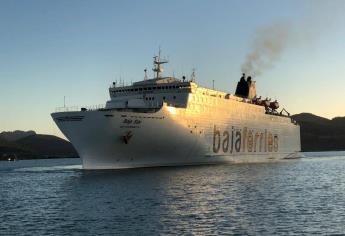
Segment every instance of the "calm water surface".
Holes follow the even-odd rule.
[[[275,163],[156,168],[148,168],[114,171],[82,171],[79,159],[44,160],[9,162],[0,162],[0,235],[143,235],[172,234],[203,235],[226,234],[249,235],[272,235],[345,234],[345,152],[333,152],[329,153],[308,153],[306,158]]]

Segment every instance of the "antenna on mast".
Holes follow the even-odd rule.
[[[144,80],[147,80],[148,79],[147,72],[147,68],[145,68],[144,71],[145,75],[144,76]]]
[[[194,68],[193,67],[191,77],[191,81],[194,82],[196,81],[196,72],[195,74],[196,69]]]
[[[156,73],[156,77],[155,77],[156,79],[160,78],[160,73],[164,72],[163,71],[162,63],[163,64],[168,63],[168,61],[166,60],[161,60],[161,50],[159,47],[159,51],[158,56],[154,56],[153,59],[154,57],[154,68],[152,70]]]

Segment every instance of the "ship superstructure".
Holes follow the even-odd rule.
[[[53,119],[64,134],[73,144],[83,161],[83,167],[87,169],[110,169],[155,166],[184,165],[230,162],[258,162],[298,157],[300,153],[300,127],[290,118],[288,113],[278,112],[279,102],[257,97],[255,83],[250,77],[243,75],[238,83],[235,94],[228,93],[198,86],[195,80],[195,72],[189,81],[184,77],[180,79],[162,76],[163,69],[162,65],[168,60],[161,60],[160,54],[154,58],[154,79],[148,79],[146,68],[144,80],[125,86],[115,83],[109,88],[110,100],[106,102],[105,107],[94,110],[83,108],[78,111],[71,111],[57,112],[52,114]]]

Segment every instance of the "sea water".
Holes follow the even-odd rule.
[[[215,235],[221,234],[254,235],[302,235],[323,234],[345,234],[345,152],[319,153],[306,153],[303,159],[261,164],[244,164],[146,168],[122,170],[92,171],[81,170],[80,159],[61,159],[0,162],[0,235],[156,235],[160,234]]]

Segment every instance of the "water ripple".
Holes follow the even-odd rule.
[[[302,160],[262,164],[247,164],[157,168],[111,171],[83,171],[79,162],[68,160],[44,160],[0,164],[0,235],[143,235],[169,234],[208,235],[230,234],[235,235],[342,235],[345,231],[345,165],[343,153],[317,153],[308,155]]]

